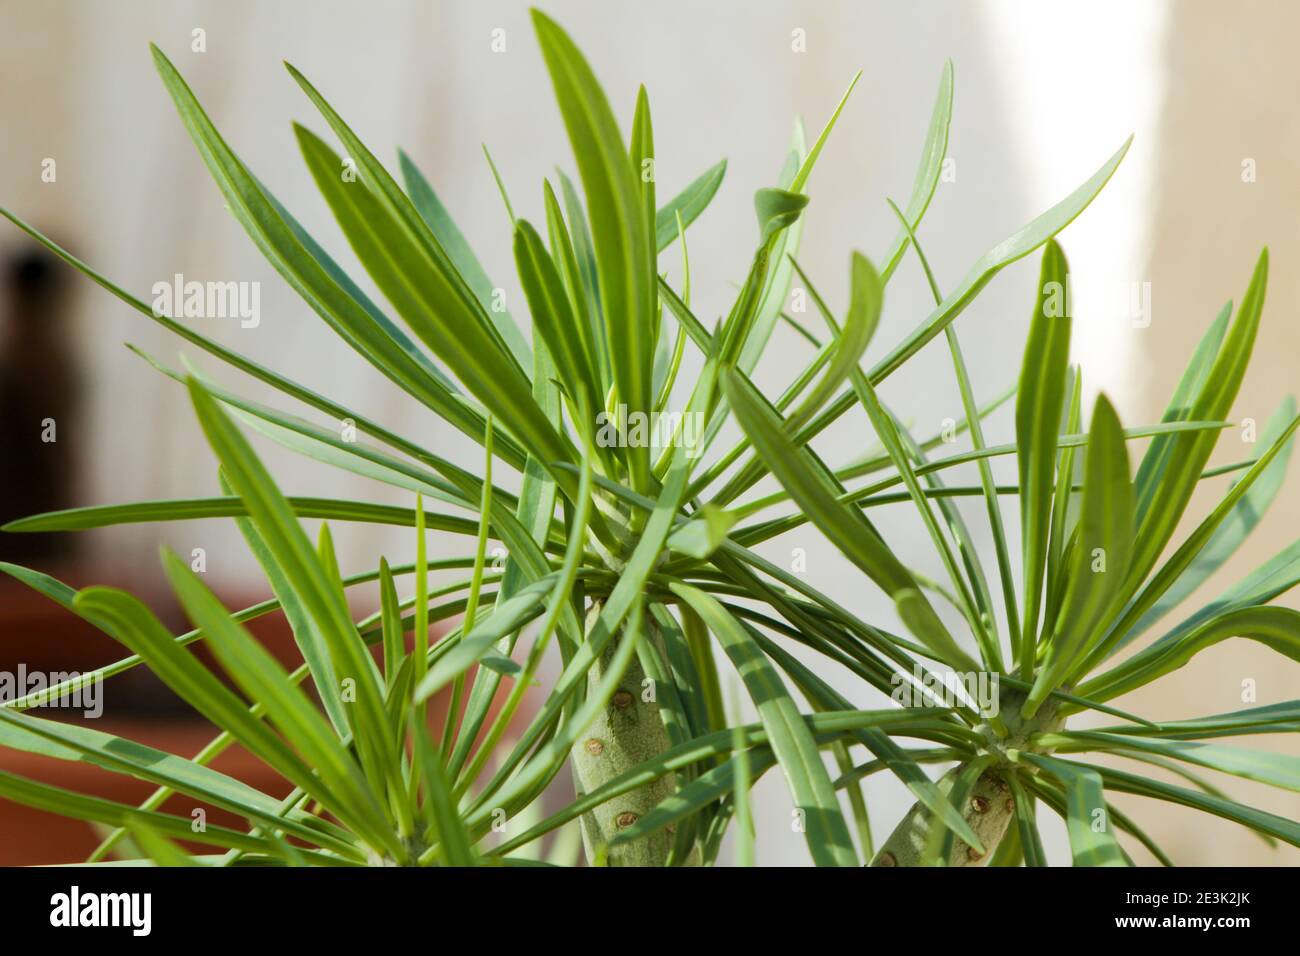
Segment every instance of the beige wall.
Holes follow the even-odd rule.
[[[1300,6],[1288,3],[1249,2],[1228,4],[1197,1],[1176,3],[1167,42],[1167,95],[1158,130],[1161,155],[1154,183],[1150,276],[1154,301],[1152,326],[1138,334],[1138,376],[1143,396],[1136,410],[1147,419],[1158,416],[1201,332],[1227,299],[1239,302],[1262,246],[1270,247],[1268,297],[1253,360],[1232,417],[1266,421],[1286,394],[1298,392],[1300,361],[1300,122],[1294,95],[1300,75],[1292,41],[1300,29]],[[1144,698],[1137,693],[1117,704],[1144,707],[1143,713],[1180,717],[1240,709],[1243,680],[1256,682],[1259,704],[1300,698],[1300,669],[1249,641],[1237,640],[1206,651]],[[1235,825],[1215,819],[1188,829],[1182,816],[1148,813],[1152,835],[1179,858],[1216,863],[1300,862],[1300,854],[1291,849],[1268,855],[1259,840]],[[1300,463],[1293,459],[1289,475],[1267,516],[1237,554],[1187,604],[1197,608],[1300,537]],[[1230,795],[1293,820],[1300,817],[1300,796],[1229,778],[1223,785]],[[1251,450],[1231,431],[1222,438],[1215,460],[1225,462],[1251,457]],[[1225,485],[1222,479],[1201,490],[1189,510],[1198,517],[1208,512]],[[1300,750],[1295,738],[1274,737],[1257,743],[1295,756]],[[1256,182],[1242,182],[1244,160],[1255,161]],[[1300,608],[1294,591],[1279,602]]]

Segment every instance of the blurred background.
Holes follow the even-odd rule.
[[[696,312],[707,321],[726,311],[755,246],[754,190],[775,183],[798,115],[815,137],[857,69],[864,75],[812,179],[800,260],[837,310],[845,306],[849,250],[880,258],[897,228],[884,199],[906,202],[944,59],[955,63],[956,92],[949,167],[919,234],[942,287],[950,290],[979,256],[1084,181],[1133,132],[1134,145],[1108,189],[1061,237],[1076,288],[1074,346],[1089,396],[1105,390],[1127,424],[1157,421],[1195,343],[1226,299],[1240,299],[1261,246],[1270,245],[1272,266],[1262,334],[1233,418],[1264,422],[1295,386],[1300,360],[1300,216],[1299,7],[1289,2],[837,2],[573,2],[538,4],[557,17],[589,57],[626,129],[639,82],[653,101],[659,194],[669,196],[723,156],[730,162],[721,191],[690,233]],[[231,319],[190,319],[201,332],[473,468],[474,447],[407,399],[338,340],[269,267],[225,208],[156,75],[146,44],[156,41],[180,69],[228,141],[273,193],[370,290],[307,173],[288,123],[326,129],[280,63],[298,66],[386,162],[401,144],[426,172],[518,317],[526,313],[512,265],[509,222],[480,148],[488,146],[520,216],[541,217],[540,177],[574,166],[523,2],[127,2],[0,0],[0,201],[146,302],[154,282],[186,279],[260,282],[261,323],[248,329]],[[0,507],[3,519],[68,506],[219,494],[214,463],[180,388],[123,347],[127,341],[174,366],[180,353],[239,393],[270,400],[268,391],[216,364],[43,254],[7,222],[0,227]],[[265,597],[261,576],[230,521],[111,528],[78,536],[0,536],[0,559],[29,563],[78,585],[112,582],[138,589],[180,628],[184,622],[167,604],[156,559],[159,543],[205,556],[208,575],[232,607]],[[1243,681],[1254,681],[1258,705],[1300,697],[1300,672],[1245,641],[1226,642],[1120,706],[1169,720],[1243,708]],[[957,322],[979,400],[987,400],[1016,380],[1037,270],[1036,256],[1004,271]],[[86,669],[116,659],[118,651],[42,598],[0,581],[0,668]],[[1234,824],[1121,795],[1115,799],[1182,865],[1300,863],[1296,849],[1272,849]],[[206,736],[162,690],[134,672],[105,686],[114,730],[191,754]],[[962,415],[946,349],[937,342],[889,380],[881,394],[925,436]],[[1300,537],[1300,479],[1292,471],[1266,519],[1236,556],[1166,622],[1173,624]],[[96,839],[0,802],[0,863],[55,861],[88,851]],[[804,531],[769,543],[768,556],[787,564],[794,547],[807,550],[809,579],[864,616],[893,614],[847,562]],[[399,491],[317,465],[255,438],[286,492],[407,504]],[[757,787],[758,863],[806,863],[782,780],[770,773]],[[932,300],[912,254],[893,280],[868,365],[928,315]],[[345,575],[413,554],[412,534],[361,524],[334,528]],[[941,573],[909,506],[880,511],[877,524],[908,564]],[[812,355],[795,332],[780,326],[757,375],[760,386],[781,390]],[[867,787],[878,842],[911,803],[902,785],[879,774]],[[875,443],[862,418],[847,415],[819,444],[833,463],[850,460]],[[1233,797],[1290,818],[1300,817],[1300,797],[1227,777],[1221,784]],[[1225,463],[1255,454],[1230,428],[1215,455]],[[1069,861],[1063,827],[1044,815],[1054,861]],[[881,704],[857,682],[828,675],[861,708]],[[986,426],[990,441],[1010,440],[1014,425],[1009,407]],[[94,791],[107,775],[86,773],[60,782]],[[989,543],[979,503],[966,513],[980,543]],[[1254,738],[1250,745],[1297,751],[1295,739]],[[1200,517],[1222,489],[1198,493],[1190,512]],[[263,637],[288,654],[287,637],[268,624]],[[0,767],[43,774],[7,752]],[[55,422],[57,441],[42,440],[47,418]],[[232,754],[230,772],[256,776]]]

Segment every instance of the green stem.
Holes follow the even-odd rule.
[[[608,705],[572,747],[571,760],[579,796],[591,792],[630,769],[669,750],[670,743],[652,687],[646,686],[645,675],[640,663],[633,658]],[[644,786],[595,807],[582,816],[582,832],[587,859],[594,864],[616,866],[664,866],[669,859],[676,839],[672,828],[662,828],[642,838],[610,847],[613,837],[648,813],[676,790],[676,775],[669,773]],[[588,674],[588,691],[594,692],[616,653],[618,639],[612,641]],[[588,611],[586,629],[593,627],[602,605],[596,603]],[[688,862],[699,863],[698,848],[691,853]],[[658,637],[648,617],[644,626],[652,628],[651,637]]]
[[[1064,717],[1060,715],[1060,701],[1054,697],[1031,719],[1023,719],[1019,713],[1026,694],[1021,690],[1004,685],[1001,690],[998,723],[1002,732],[998,734],[991,721],[984,731],[989,740],[990,752],[1000,757],[998,765],[985,770],[971,788],[959,812],[983,845],[984,852],[980,853],[960,839],[954,838],[945,865],[962,867],[982,865],[991,857],[1007,833],[1015,812],[1012,790],[1006,779],[1012,752],[1018,750],[1050,751],[1037,742],[1040,735],[1057,732],[1064,726]],[[920,866],[932,861],[933,815],[919,802],[914,804],[881,847],[871,866]],[[973,762],[968,760],[948,772],[938,783],[941,792],[948,794],[961,774]]]
[[[1014,815],[1014,806],[1010,789],[1000,773],[989,769],[979,777],[961,810],[962,815],[983,845],[985,852],[980,854],[960,839],[954,839],[946,865],[960,867],[980,865],[992,854],[1003,838]],[[876,867],[924,865],[926,851],[931,839],[933,816],[923,805],[917,801],[882,846],[870,865]],[[947,793],[965,764],[947,773],[939,783],[940,790]]]

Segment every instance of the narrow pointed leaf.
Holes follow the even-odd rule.
[[[656,216],[656,250],[661,252],[677,239],[679,232],[677,219],[679,215],[683,228],[690,226],[707,207],[720,187],[727,169],[727,161],[723,159],[708,169],[689,184],[679,193],[658,209]]]
[[[648,412],[652,407],[653,313],[656,281],[654,252],[648,239],[653,224],[647,225],[637,176],[607,100],[591,68],[567,34],[548,17],[534,9],[532,18],[578,165],[590,218],[606,339],[620,400],[632,411]],[[644,489],[649,472],[648,449],[634,449],[631,457],[636,484]]]
[[[1101,778],[1095,770],[1084,766],[1035,754],[1024,754],[1025,759],[1047,772],[1065,788],[1067,827],[1074,866],[1127,866],[1123,851],[1115,837]]]
[[[1017,395],[1016,424],[1020,494],[1023,572],[1023,629],[1018,653],[1021,678],[1033,678],[1034,655],[1050,531],[1058,423],[1061,419],[1069,351],[1071,319],[1065,306],[1068,301],[1068,265],[1057,243],[1049,239],[1043,255],[1035,311],[1031,322]]]
[[[786,776],[796,807],[804,813],[806,839],[815,862],[820,865],[859,865],[850,836],[827,772],[811,734],[802,720],[795,704],[770,662],[755,646],[745,630],[714,599],[695,588],[675,583],[671,589],[700,616],[718,640],[740,674],[768,732],[772,748]]]
[[[1123,588],[1134,541],[1134,509],[1127,454],[1119,419],[1105,395],[1097,397],[1087,451],[1083,496],[1077,536],[1066,560],[1068,580],[1056,630],[1049,639],[1047,657],[1025,704],[1025,713],[1030,716],[1047,695],[1070,675],[1072,667],[1088,649],[1123,596]]]

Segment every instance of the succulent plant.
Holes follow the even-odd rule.
[[[232,518],[264,571],[272,599],[232,613],[180,557],[163,552],[165,575],[195,628],[176,636],[138,598],[107,586],[76,590],[39,571],[4,564],[2,569],[119,640],[131,655],[79,679],[100,680],[145,665],[221,731],[192,759],[27,712],[72,687],[52,687],[0,706],[0,745],[142,778],[160,789],[133,807],[0,772],[0,797],[115,828],[91,861],[119,852],[161,864],[460,865],[575,861],[578,825],[589,864],[712,865],[731,831],[738,862],[753,862],[752,783],[774,767],[785,778],[811,860],[820,865],[1043,865],[1038,805],[1064,817],[1076,865],[1128,864],[1127,838],[1170,861],[1107,793],[1141,795],[1231,819],[1269,838],[1300,845],[1297,823],[1232,801],[1199,774],[1206,769],[1300,790],[1298,758],[1223,744],[1220,737],[1300,731],[1300,702],[1286,701],[1187,721],[1138,716],[1109,703],[1172,672],[1205,647],[1240,636],[1300,659],[1300,613],[1268,603],[1300,579],[1299,543],[1154,640],[1146,636],[1232,553],[1276,494],[1298,420],[1288,397],[1249,461],[1209,467],[1244,375],[1264,305],[1265,254],[1234,313],[1229,304],[1209,326],[1159,424],[1125,429],[1103,395],[1084,424],[1082,371],[1069,365],[1068,267],[1055,236],[1086,208],[1121,163],[1127,143],[1069,196],[982,256],[955,290],[940,291],[917,238],[946,157],[954,78],[945,66],[913,189],[879,265],[853,252],[843,317],[829,309],[797,257],[809,178],[845,101],[810,147],[798,131],[777,183],[754,197],[760,235],[731,310],[711,331],[692,311],[688,232],[723,182],[722,162],[662,203],[648,94],[640,90],[627,140],[587,61],[556,23],[536,12],[533,20],[579,174],[542,184],[543,224],[508,215],[532,333],[525,337],[430,183],[403,153],[400,185],[302,73],[288,69],[342,145],[342,154],[305,127],[294,127],[305,162],[350,246],[402,324],[369,298],[236,156],[167,57],[153,49],[160,76],[234,217],[303,301],[379,373],[483,448],[481,460],[459,463],[207,337],[115,284],[6,210],[9,219],[142,315],[316,414],[312,419],[249,400],[195,371],[148,362],[184,387],[220,468],[224,496],[76,508],[13,521],[7,532],[79,530],[126,522]],[[974,394],[954,322],[999,270],[1042,249],[1042,267],[1018,384],[990,400]],[[754,548],[809,523],[892,600],[896,614],[869,622]],[[948,433],[915,435],[876,392],[889,376],[942,335],[964,410]],[[247,440],[246,428],[317,461],[414,494],[414,507],[284,495]],[[891,280],[910,249],[930,280],[935,310],[873,366],[863,367]],[[327,522],[373,522],[416,529],[416,562],[342,576]],[[949,579],[940,584],[904,564],[870,519],[874,507],[911,501]],[[815,352],[780,395],[764,396],[751,379],[777,323],[795,324]],[[883,770],[905,783],[918,802],[877,847],[861,781]],[[279,800],[208,766],[238,743],[294,786]],[[837,466],[815,444],[832,421],[861,411],[879,443]],[[287,671],[242,625],[272,612],[290,622],[303,662]],[[172,794],[234,812],[248,827],[202,826],[161,808]],[[1225,474],[1235,476],[1217,506],[1184,538],[1177,535],[1194,489]],[[826,325],[818,334],[783,308],[796,275]],[[983,498],[993,548],[983,555],[956,503]],[[982,421],[1014,396],[1015,442],[990,444]],[[759,719],[743,723],[722,693],[734,668]],[[460,557],[429,561],[429,531],[474,542]],[[357,618],[347,590],[378,581],[381,610]],[[568,767],[575,793],[547,815],[541,799]],[[1018,500],[1021,558],[1013,565],[1003,499]],[[539,687],[542,657],[555,645],[563,668]],[[700,353],[702,370],[692,383],[679,376],[687,348]],[[978,484],[948,484],[944,472],[974,463]],[[992,463],[1015,457],[1017,482],[997,484]],[[202,640],[233,687],[186,648]],[[840,693],[824,675],[842,668],[862,694]],[[442,731],[429,730],[433,695],[448,700]],[[719,448],[725,422],[738,423],[743,439]],[[488,561],[489,540],[507,548],[503,569]],[[503,468],[519,476],[516,494],[498,485]],[[1134,474],[1129,442],[1149,439]],[[676,245],[680,279],[660,260]],[[1151,768],[1175,772],[1187,785],[1164,783]],[[323,519],[314,545],[301,521]],[[780,490],[754,491],[770,475]]]

